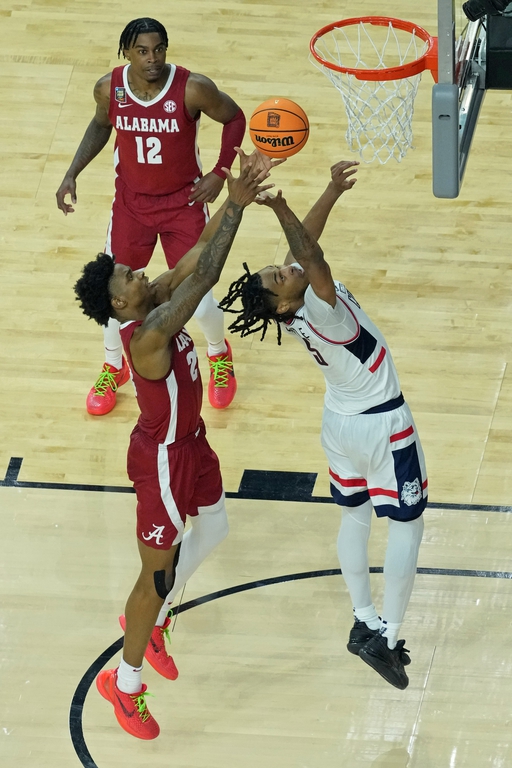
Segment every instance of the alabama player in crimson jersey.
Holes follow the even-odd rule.
[[[423,533],[423,512],[426,506],[428,484],[423,453],[413,418],[401,392],[397,373],[385,339],[344,285],[332,278],[330,268],[317,242],[330,212],[342,193],[353,186],[356,163],[342,161],[331,167],[331,182],[301,224],[279,192],[276,197],[267,194],[264,203],[275,211],[291,248],[282,267],[268,266],[251,275],[246,265],[244,275],[234,283],[220,306],[239,315],[229,328],[243,336],[262,330],[262,339],[270,323],[277,323],[279,344],[282,331],[296,337],[302,343],[322,372],[326,383],[321,439],[328,460],[332,497],[342,508],[342,520],[338,540],[338,557],[353,605],[354,621],[347,648],[377,671],[387,682],[402,690],[410,683],[404,667],[411,662],[403,641],[397,639],[414,583],[418,553]],[[385,590],[382,617],[378,616],[372,600],[367,549],[373,508],[379,517],[388,517],[388,542],[384,567]],[[242,310],[230,309],[237,298],[242,300]]]
[[[159,236],[170,269],[196,243],[208,219],[208,203],[216,199],[224,183],[224,167],[230,168],[245,131],[245,117],[238,105],[208,78],[166,61],[168,42],[167,32],[161,23],[151,18],[140,18],[129,23],[121,34],[118,55],[121,51],[128,64],[116,68],[98,81],[94,89],[96,111],[73,160],[56,194],[58,207],[66,214],[74,212],[77,176],[105,146],[114,127],[116,134],[114,151],[115,193],[104,252],[115,255],[116,261],[136,270],[147,266]],[[217,408],[227,408],[235,395],[236,385],[230,345],[224,338],[223,314],[210,292],[199,305],[195,316],[207,340],[210,377],[208,392],[211,405]],[[117,389],[129,379],[128,365],[123,358],[118,322],[112,319],[104,331],[105,361],[101,374],[87,396],[87,411],[93,415],[104,415],[115,406]],[[223,125],[220,156],[214,168],[203,176],[197,141],[201,113]],[[64,198],[70,194],[71,205]]]
[[[150,285],[143,270],[136,272],[105,254],[86,265],[75,289],[84,313],[104,325],[112,315],[120,322],[123,341],[133,374],[141,415],[131,435],[127,466],[137,497],[137,536],[142,569],[120,621],[125,631],[123,656],[118,669],[104,670],[98,675],[97,686],[101,695],[112,703],[119,723],[126,731],[143,740],[158,737],[159,727],[146,706],[146,688],[141,679],[143,656],[167,679],[175,679],[178,673],[172,658],[166,653],[164,637],[169,624],[168,611],[174,597],[203,560],[227,534],[228,524],[218,459],[208,444],[201,415],[202,386],[193,342],[183,326],[191,317],[200,301],[218,280],[246,206],[251,203],[259,192],[268,188],[258,186],[268,175],[268,170],[241,153],[241,174],[234,180],[227,168],[229,198],[208,224],[195,247],[179,263],[177,268]],[[184,534],[186,518],[192,523],[190,529]]]

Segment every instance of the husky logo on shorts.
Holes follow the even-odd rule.
[[[142,536],[145,541],[149,541],[149,540],[154,538],[156,540],[156,544],[159,545],[163,544],[163,533],[165,526],[157,526],[156,524],[152,524],[155,530],[146,535],[142,532]]]
[[[414,481],[410,482],[406,481],[403,485],[401,493],[401,500],[408,506],[412,506],[416,504],[421,500],[422,496],[422,490],[420,482],[417,477]]]

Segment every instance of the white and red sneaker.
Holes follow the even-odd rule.
[[[115,407],[117,389],[128,381],[130,377],[130,372],[128,364],[123,355],[123,361],[122,368],[118,369],[105,362],[101,373],[94,385],[89,392],[86,400],[87,412],[92,415],[100,416],[109,412]]]
[[[115,716],[123,729],[135,737],[146,740],[156,739],[160,732],[160,728],[148,709],[145,698],[148,694],[145,683],[139,692],[132,694],[123,693],[117,686],[117,669],[101,670],[96,679],[96,685],[99,692],[104,698],[113,704]]]

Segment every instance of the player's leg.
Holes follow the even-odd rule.
[[[408,406],[404,405],[388,413],[375,414],[364,418],[371,420],[366,438],[380,441],[380,450],[377,445],[368,470],[368,483],[377,515],[389,517],[389,533],[384,568],[385,589],[380,636],[371,640],[360,652],[360,657],[393,685],[401,689],[407,687],[409,681],[404,669],[410,662],[403,640],[398,640],[398,635],[409,601],[414,582],[419,548],[423,533],[423,513],[427,500],[427,481],[424,457],[413,419]]]
[[[163,604],[156,624],[162,625],[176,597],[187,581],[211,552],[226,538],[229,528],[218,458],[209,445],[205,437],[204,426],[196,439],[194,446],[195,467],[189,460],[188,469],[191,478],[195,477],[193,504],[190,510],[190,528],[183,537],[177,560],[175,580],[173,587]]]
[[[383,608],[382,634],[387,638],[388,647],[395,648],[397,644],[399,631],[405,615],[415,580],[419,548],[422,540],[424,525],[423,514],[411,521],[399,521],[388,518],[389,532],[384,567],[385,590]]]
[[[153,631],[154,624],[167,590],[171,588],[174,578],[174,564],[178,544],[164,550],[145,545],[139,539],[138,543],[142,564],[141,573],[127,601],[125,612],[125,635],[122,659],[117,669],[103,670],[97,677],[97,687],[102,696],[113,704],[116,717],[122,728],[132,735],[142,739],[152,739],[158,737],[159,727],[150,713],[145,700],[147,688],[141,681],[142,663],[147,646]]]
[[[209,402],[213,407],[221,409],[229,406],[235,396],[237,385],[233,364],[231,346],[225,337],[224,322],[224,315],[211,291],[201,301],[194,316],[208,344],[207,354],[210,372],[208,391]],[[188,199],[189,187],[160,199],[165,203],[165,211],[160,217],[160,238],[169,268],[173,268],[182,256],[195,245],[209,218],[207,205],[196,204],[190,205]]]
[[[125,613],[126,626],[123,653],[123,660],[130,667],[141,668],[145,651],[159,612],[166,595],[173,585],[175,576],[175,562],[178,545],[174,545],[167,550],[156,549],[143,543],[139,539],[138,544],[142,565],[140,574],[126,604]],[[126,680],[127,687],[130,681]]]
[[[159,734],[159,728],[148,711],[145,699],[146,689],[141,680],[142,660],[152,646],[151,640],[155,631],[154,624],[166,595],[173,588],[179,547],[182,538],[186,513],[174,503],[174,496],[179,497],[179,486],[174,495],[169,483],[172,476],[171,466],[173,462],[167,446],[158,444],[151,440],[136,426],[132,432],[127,460],[128,475],[134,485],[137,497],[137,537],[142,565],[141,572],[127,602],[123,623],[125,630],[123,657],[118,668],[100,672],[96,681],[99,692],[114,705],[115,714],[121,726],[130,733],[140,738],[153,739]]]
[[[349,592],[353,608],[354,624],[350,632],[347,648],[351,653],[358,654],[359,649],[380,630],[380,620],[372,600],[368,555],[368,546],[373,508],[369,498],[366,480],[354,466],[347,454],[344,442],[345,433],[350,425],[350,417],[345,417],[324,408],[321,438],[323,447],[329,463],[330,485],[333,499],[342,509],[342,519],[337,541],[337,551],[343,578]]]
[[[157,241],[157,233],[135,217],[136,208],[135,197],[117,178],[116,183],[116,195],[113,202],[104,253],[115,254],[116,262],[126,264],[134,270],[147,267]],[[115,407],[117,390],[130,379],[129,367],[123,353],[118,321],[112,318],[104,329],[104,363],[101,373],[88,394],[86,402],[87,411],[92,415],[105,415]]]
[[[183,534],[185,516],[190,515],[191,528],[184,535],[177,551],[174,563],[174,580],[163,601],[145,654],[146,660],[164,677],[173,680],[178,677],[178,671],[172,657],[166,650],[166,638],[169,642],[170,611],[173,601],[188,579],[208,555],[227,536],[228,524],[218,458],[206,441],[203,423],[199,434],[180,447],[159,446],[158,476],[155,482],[150,466],[140,459],[140,453],[144,454],[145,444],[139,452],[137,448],[142,439],[135,430],[131,441],[129,457],[136,456],[136,462],[129,458],[129,475],[135,486],[139,496],[152,500],[152,509],[158,508],[162,503],[160,490],[170,481],[170,494],[166,495],[161,522],[165,523],[162,537],[171,520],[180,531],[180,539]],[[138,523],[139,538],[160,537],[160,526],[153,523],[154,533],[142,528]],[[144,511],[140,509],[137,516],[142,519]],[[124,617],[120,617],[121,624],[124,629]]]

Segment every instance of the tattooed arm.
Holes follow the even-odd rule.
[[[219,225],[229,201],[229,197],[206,225],[198,241],[178,262],[175,268],[166,272],[154,279],[151,283],[151,287],[154,293],[155,304],[160,304],[169,300],[173,292],[182,281],[194,271],[200,255],[205,246],[214,235]],[[249,166],[259,173],[266,171],[268,175],[273,168],[283,163],[285,159],[274,160],[264,155],[256,148],[249,156],[239,148],[235,147],[239,157],[241,170]]]
[[[315,294],[320,298],[334,307],[336,303],[335,289],[329,265],[324,258],[323,250],[315,239],[306,229],[289,207],[280,190],[275,197],[264,202],[274,210],[288,241],[292,260],[298,262],[303,269]]]
[[[96,103],[96,112],[85,133],[69,168],[56,194],[57,205],[66,215],[75,211],[71,205],[77,203],[76,186],[76,179],[78,175],[106,145],[110,137],[113,127],[108,116],[110,97],[110,90],[111,72],[100,79],[96,84],[94,90],[94,96]],[[71,204],[67,203],[64,198],[68,193],[71,197]]]
[[[169,341],[193,315],[199,303],[206,293],[217,283],[242,218],[244,208],[248,206],[263,189],[268,189],[269,184],[263,188],[259,186],[269,173],[246,165],[236,180],[226,168],[225,170],[228,182],[229,197],[219,225],[214,234],[202,250],[192,274],[185,278],[173,293],[171,299],[152,310],[134,333],[130,345],[130,349],[135,369],[140,375],[150,379],[162,378],[168,373],[170,365]]]

